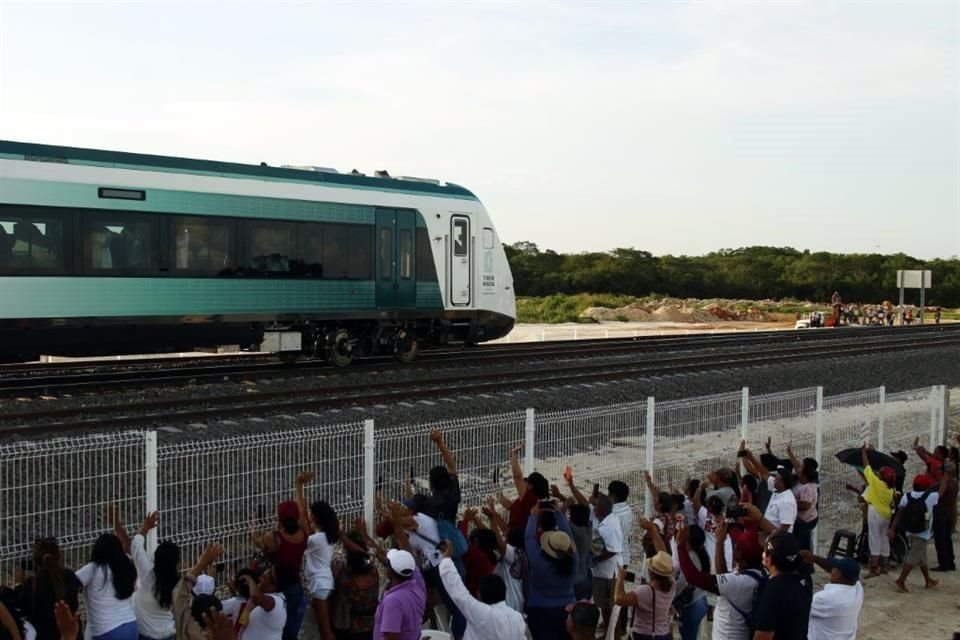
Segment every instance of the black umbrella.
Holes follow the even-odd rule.
[[[895,473],[898,477],[904,477],[906,472],[900,461],[887,454],[870,448],[867,452],[868,461],[875,472],[885,466],[888,466],[894,469]],[[842,451],[836,454],[836,458],[843,463],[857,467],[863,467],[862,453],[860,448],[850,448]]]

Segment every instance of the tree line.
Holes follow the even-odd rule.
[[[540,250],[536,244],[524,241],[504,246],[513,273],[515,290],[518,296],[542,296],[560,293],[606,293],[636,296],[659,294],[680,298],[786,299],[828,302],[833,291],[839,291],[846,302],[876,303],[885,300],[897,301],[896,271],[902,269],[928,269],[932,271],[933,288],[927,292],[927,304],[960,308],[960,258],[923,261],[901,253],[891,255],[869,254],[842,254],[760,246],[721,250],[702,256],[655,256],[648,252],[631,248],[618,248],[608,252],[558,253],[552,250]],[[918,290],[907,290],[907,303],[918,304]]]

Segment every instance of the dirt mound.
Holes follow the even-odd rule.
[[[580,318],[598,321],[621,321],[644,322],[650,320],[650,313],[640,305],[634,304],[615,309],[600,307],[589,307],[580,314]]]

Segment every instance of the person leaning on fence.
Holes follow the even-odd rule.
[[[37,640],[55,640],[61,636],[54,617],[54,604],[62,600],[72,612],[77,612],[79,604],[80,583],[73,571],[62,566],[62,555],[56,538],[44,538],[36,541],[33,547],[33,575],[26,578],[16,588],[17,603],[21,614],[34,628]]]
[[[887,534],[890,524],[896,479],[896,475],[893,468],[886,466],[881,468],[878,475],[869,464],[868,447],[862,447],[863,474],[868,485],[862,497],[867,506],[868,541],[870,552],[870,576],[876,576],[887,571],[887,565],[890,554],[890,540]]]
[[[75,573],[83,588],[87,622],[93,640],[137,640],[139,634],[132,600],[137,578],[136,568],[125,552],[121,539],[114,533],[105,533],[98,538],[94,545],[90,562]]]
[[[757,525],[761,524],[773,530],[769,523],[763,523],[760,511],[754,506],[749,506],[748,511],[749,521],[746,528],[730,530],[725,520],[716,530],[715,575],[711,575],[710,568],[698,569],[689,554],[679,553],[678,558],[682,573],[689,584],[719,596],[714,613],[712,631],[712,640],[752,640],[751,629],[754,602],[760,586],[767,578],[763,565],[763,550],[759,540]],[[733,569],[729,572],[722,551],[729,538],[733,540]],[[684,529],[678,533],[678,547],[688,547],[688,532]]]
[[[802,550],[801,557],[809,564],[818,566],[830,574],[830,582],[820,591],[814,594],[811,606],[808,633],[808,640],[856,640],[860,613],[864,599],[864,591],[859,579],[861,565],[853,558],[836,558],[828,559],[813,555],[810,551]]]
[[[550,496],[550,485],[546,478],[538,472],[532,472],[525,479],[519,459],[519,453],[524,446],[522,443],[509,451],[512,480],[517,493],[517,499],[502,505],[509,511],[508,529],[517,529],[524,531],[532,509],[540,500],[548,500]]]
[[[302,565],[307,546],[307,534],[301,524],[301,511],[295,499],[280,502],[277,508],[277,523],[275,529],[261,534],[253,530],[251,536],[254,546],[264,551],[273,566],[277,571],[275,577],[278,581],[277,587],[283,593],[287,613],[285,627],[283,631],[283,640],[296,640],[304,612],[304,590],[300,575]]]
[[[787,445],[787,453],[793,465],[793,469],[798,469],[797,481],[792,488],[797,506],[797,516],[794,527],[794,533],[798,539],[802,550],[812,550],[812,535],[819,521],[818,503],[819,499],[819,463],[813,458],[805,458],[801,461],[794,454],[791,443]]]
[[[439,566],[439,573],[445,589],[464,616],[467,622],[463,640],[524,640],[526,633],[526,624],[522,614],[510,608],[506,603],[506,584],[497,574],[484,575],[479,581],[476,599],[466,588],[451,558],[453,543],[447,539],[443,545],[443,558]]]
[[[927,561],[928,543],[933,535],[933,512],[944,492],[946,483],[938,483],[928,474],[920,474],[913,480],[913,490],[902,497],[897,513],[889,529],[889,539],[893,538],[902,524],[910,541],[909,550],[904,560],[900,575],[895,583],[899,591],[907,593],[906,580],[915,567],[919,567],[925,580],[925,588],[929,589],[937,586],[939,582],[930,576]]]
[[[634,611],[632,634],[633,640],[671,640],[670,631],[671,609],[675,594],[674,568],[672,559],[656,526],[652,521],[642,518],[637,521],[639,525],[646,533],[656,550],[656,554],[647,559],[646,567],[649,578],[629,592],[624,589],[626,570],[622,566],[618,569],[614,590],[614,602],[621,607],[631,607]]]
[[[131,541],[130,550],[137,571],[139,584],[133,598],[133,602],[141,640],[169,640],[175,636],[176,630],[172,607],[174,589],[180,578],[179,568],[180,550],[176,544],[170,541],[161,541],[151,557],[146,553],[146,537],[152,529],[156,528],[160,518],[160,513],[155,511],[147,515],[138,532]]]

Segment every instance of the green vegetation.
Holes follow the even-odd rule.
[[[641,250],[620,248],[607,252],[560,254],[550,250],[541,251],[534,243],[520,242],[505,247],[514,277],[515,290],[519,296],[546,296],[542,299],[518,302],[520,321],[530,317],[555,318],[544,322],[575,321],[580,311],[589,306],[621,306],[630,302],[613,303],[628,296],[645,297],[655,291],[674,298],[713,298],[827,302],[833,290],[838,290],[845,301],[872,304],[897,299],[896,274],[897,269],[932,269],[934,288],[927,293],[927,304],[953,308],[960,307],[960,259],[922,261],[906,255],[852,254],[800,251],[791,248],[757,247],[726,249],[703,256],[656,256]],[[907,292],[907,303],[917,304],[920,296],[915,289]],[[794,311],[789,305],[772,309],[759,305],[762,310],[788,312]],[[610,292],[606,295],[582,294],[585,292]]]
[[[603,294],[577,294],[573,295],[555,294],[547,296],[532,298],[518,298],[517,303],[518,322],[525,323],[551,323],[578,322],[580,314],[588,307],[602,307],[614,309],[624,306],[636,300],[631,296]]]

